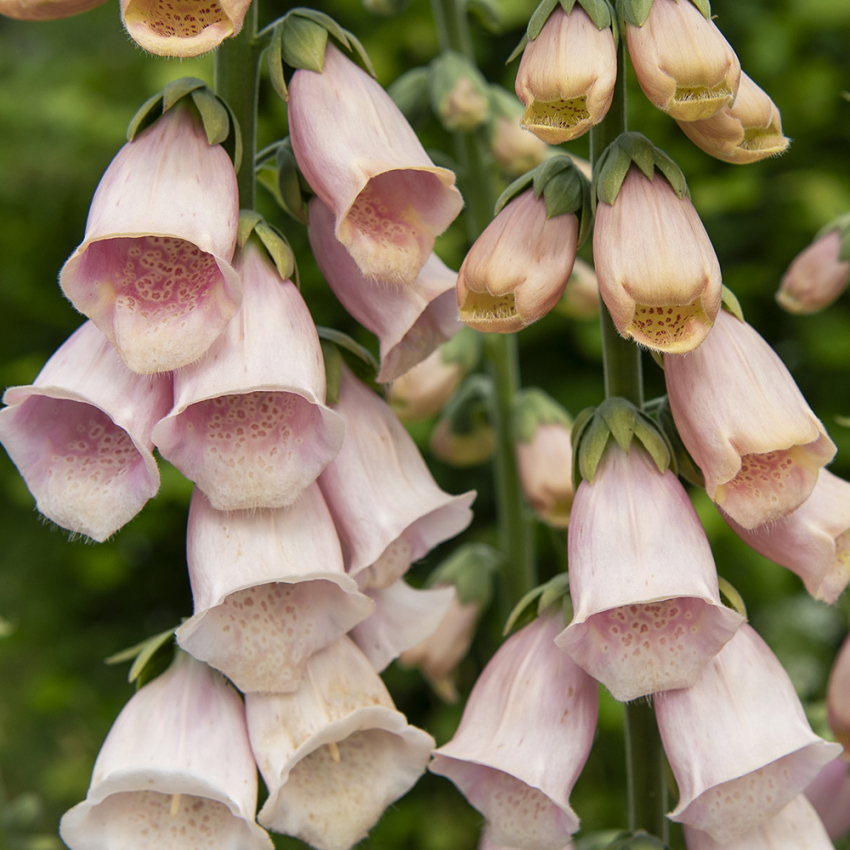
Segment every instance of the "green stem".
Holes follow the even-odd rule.
[[[243,149],[242,159],[237,174],[240,208],[253,209],[255,202],[255,162],[259,72],[258,65],[261,49],[255,42],[257,23],[257,3],[252,3],[240,34],[224,40],[214,54],[214,85],[216,93],[226,101],[235,115],[241,132]]]
[[[520,376],[517,340],[515,334],[492,334],[485,337],[484,351],[488,371],[495,384],[495,397],[491,412],[492,423],[496,436],[496,446],[493,466],[500,548],[505,558],[505,581],[500,584],[502,614],[506,616],[523,595],[537,583],[531,519],[524,505],[516,461],[512,405],[520,387]],[[484,130],[453,134],[457,159],[460,166],[460,180],[467,205],[466,223],[470,242],[474,241],[491,221],[495,202],[494,184],[488,163],[487,147]],[[464,3],[453,0],[432,0],[433,17],[441,50],[456,50],[474,63],[475,59]]]
[[[668,841],[668,824],[665,816],[667,805],[663,750],[653,709],[649,701],[642,700],[624,704],[629,824],[631,830],[642,829],[664,840]],[[602,302],[600,314],[606,398],[623,396],[639,407],[643,406],[643,383],[641,353],[637,345],[619,336],[606,306]],[[612,105],[604,121],[591,131],[591,157],[595,170],[599,158],[606,147],[627,129],[626,78],[626,61],[625,40],[621,39],[618,51],[618,78]]]

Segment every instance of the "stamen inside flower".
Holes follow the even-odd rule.
[[[725,79],[711,87],[703,86],[677,86],[674,97],[668,108],[669,113],[676,119],[689,121],[698,120],[710,117],[725,105],[734,101],[734,93]]]
[[[788,139],[772,125],[767,128],[754,128],[746,129],[743,141],[738,146],[744,150],[751,151],[771,151],[778,154],[786,150],[789,144]]]
[[[625,331],[638,342],[652,349],[672,354],[683,353],[694,349],[706,336],[712,325],[706,314],[702,304],[702,299],[698,299],[695,303],[687,305],[655,306],[636,304],[634,318]]]
[[[228,17],[217,0],[131,0],[125,11],[124,16],[127,23],[142,24],[158,36],[167,37],[190,38],[198,35],[209,26],[228,21]]]
[[[480,292],[469,290],[459,311],[461,320],[472,327],[483,326],[479,329],[493,329],[491,325],[496,326],[507,322],[512,328],[518,316],[515,294],[511,292],[494,296],[487,292]]]
[[[533,100],[526,109],[521,122],[522,126],[534,133],[546,141],[553,141],[549,137],[565,140],[571,137],[571,132],[564,135],[556,131],[569,131],[581,124],[590,120],[586,94],[575,98],[544,101]]]

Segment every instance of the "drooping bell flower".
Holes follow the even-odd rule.
[[[408,725],[405,716],[396,709],[386,688],[367,660],[348,638],[342,638],[311,658],[301,688],[294,694],[246,694],[246,712],[252,750],[270,793],[257,818],[266,828],[300,838],[318,850],[347,850],[364,838],[388,805],[406,793],[423,773],[435,741],[427,733]]]
[[[579,228],[578,217],[574,214],[556,215],[548,219],[544,198],[536,197],[533,189],[528,189],[510,201],[489,225],[473,245],[459,270],[457,284],[457,301],[462,322],[477,330],[503,333],[517,331],[542,318],[557,304],[569,279],[576,253]]]
[[[671,470],[660,473],[647,452],[634,441],[627,453],[612,442],[605,451],[592,482],[581,481],[573,503],[568,536],[570,591],[575,617],[556,642],[575,662],[607,687],[616,699],[625,701],[660,691],[691,686],[700,673],[743,622],[743,618],[720,602],[716,570],[707,539],[689,497]]]
[[[840,745],[825,742],[812,731],[790,679],[770,649],[751,627],[745,624],[705,668],[692,687],[657,694],[654,701],[660,735],[679,790],[679,802],[669,818],[708,833],[714,841],[724,845],[761,826],[803,791],[824,765],[841,753]]]
[[[152,428],[172,404],[172,383],[170,375],[147,377],[130,372],[104,336],[91,322],[85,323],[56,351],[31,385],[8,388],[2,400],[9,406],[0,411],[0,439],[36,500],[37,508],[45,517],[72,532],[102,542],[134,517],[159,488],[160,476],[153,455]]]
[[[838,742],[845,748],[845,757],[850,757],[850,635],[845,639],[832,667],[827,690],[827,717],[829,725]]]
[[[549,144],[559,144],[579,137],[604,118],[612,102],[617,70],[616,49],[611,27],[599,29],[581,5],[575,4],[568,15],[558,5],[550,14],[538,36],[528,42],[523,52],[515,84],[516,95],[526,106],[521,125]]]
[[[600,293],[620,334],[652,349],[670,353],[683,353],[699,346],[711,330],[721,305],[722,285],[720,266],[708,235],[693,205],[687,196],[680,197],[667,180],[656,170],[651,181],[634,164],[629,169],[613,204],[600,202],[597,207],[593,241],[593,252]],[[682,0],[682,5],[690,5],[690,0]]]
[[[842,233],[837,229],[832,229],[820,236],[794,259],[783,277],[776,299],[782,308],[793,314],[810,314],[818,312],[834,303],[846,289],[850,280],[850,261],[841,259]]]
[[[120,5],[122,21],[130,37],[143,49],[160,56],[185,58],[199,56],[216,48],[223,40],[240,32],[251,0],[166,0],[121,0]]]
[[[401,578],[386,588],[366,588],[364,592],[375,604],[374,612],[353,627],[349,635],[369,660],[376,672],[381,673],[395,658],[433,635],[440,626],[456,596],[453,587],[417,589],[410,586]]]
[[[89,317],[113,344],[130,369],[141,374],[173,370],[196,360],[207,350],[239,307],[241,294],[238,276],[230,265],[236,242],[239,206],[235,171],[222,145],[209,145],[203,128],[190,105],[182,100],[120,150],[100,181],[89,212],[84,240],[65,264],[60,274],[60,286],[75,308]]]
[[[831,839],[837,839],[850,832],[850,762],[845,758],[838,758],[824,766],[820,772],[805,790],[805,795],[816,812]],[[833,848],[829,843],[828,848]]]
[[[86,800],[68,811],[60,822],[60,835],[71,850],[112,850],[116,848],[173,848],[193,846],[222,850],[238,847],[248,850],[273,850],[270,837],[254,821],[257,798],[257,774],[248,739],[242,699],[220,675],[179,650],[175,661],[166,672],[140,689],[127,703],[109,733],[98,756]]]
[[[730,517],[723,515],[730,526],[742,540],[762,555],[797,574],[803,581],[808,591],[814,598],[833,605],[850,581],[850,484],[822,468],[819,473],[813,491],[803,504],[785,517],[749,530],[742,527]]]
[[[328,42],[322,73],[297,69],[290,83],[288,113],[291,142],[299,166],[310,186],[333,212],[336,233],[366,277],[396,285],[411,285],[433,250],[435,237],[443,232],[459,213],[463,203],[452,171],[434,166],[406,119],[379,84]]]
[[[43,20],[53,20],[68,17],[82,13],[103,4],[107,0],[0,0],[0,15],[20,20],[36,21]]]
[[[317,484],[308,486],[292,506],[274,510],[220,512],[213,509],[202,492],[196,488],[190,507],[187,535],[187,559],[194,600],[194,615],[176,630],[177,642],[188,652],[226,674],[243,692],[262,691],[291,692],[298,688],[310,657],[371,614],[375,605],[357,589],[356,582],[345,574],[338,538]]]
[[[747,164],[784,153],[791,141],[783,135],[779,110],[768,95],[743,72],[737,97],[732,105],[727,105],[710,117],[695,121],[678,121],[680,128],[691,141],[705,152],[718,159],[735,164]]]
[[[641,89],[652,103],[678,121],[693,121],[707,118],[735,100],[741,76],[740,63],[735,53],[712,20],[706,18],[691,0],[654,0],[642,27],[627,23],[625,34],[630,58]]]
[[[817,812],[802,793],[761,825],[730,842],[718,843],[706,833],[685,825],[684,836],[687,850],[834,850],[834,846]]]
[[[218,511],[282,507],[292,503],[340,450],[344,429],[341,417],[325,406],[326,379],[318,335],[304,300],[291,280],[283,281],[263,250],[250,242],[237,259],[244,296],[242,308],[204,358],[176,372],[174,409],[154,430],[153,439],[160,453],[203,490]]]
[[[555,647],[554,638],[564,626],[563,615],[551,609],[503,643],[479,677],[468,700],[458,729],[451,741],[435,751],[429,770],[453,781],[471,804],[487,818],[490,839],[496,844],[528,850],[561,850],[579,828],[579,819],[570,806],[568,798],[590,752],[598,713],[598,688],[594,680]]]
[[[452,497],[438,487],[412,439],[387,404],[361,382],[344,366],[342,371],[339,401],[334,407],[345,419],[346,431],[342,449],[319,477],[319,484],[332,515],[343,547],[346,569],[362,588],[386,588],[405,574],[412,562],[422,557],[436,545],[456,535],[470,523],[472,516],[470,506],[475,496],[474,491]]]
[[[377,377],[378,382],[387,383],[397,378],[430,355],[440,344],[454,336],[463,326],[458,317],[454,291],[458,275],[451,270],[432,252],[412,283],[402,288],[390,286],[385,282],[364,276],[344,246],[335,236],[333,214],[320,198],[314,197],[308,205],[310,242],[320,270],[336,296],[348,312],[362,325],[379,337],[381,367]]]
[[[831,460],[837,450],[819,420],[815,417],[781,359],[752,327],[722,310],[710,335],[700,348],[685,356],[664,357],[665,377],[671,410],[682,441],[703,474],[707,494],[724,512],[746,530],[782,518],[795,510],[812,494],[820,469]]]

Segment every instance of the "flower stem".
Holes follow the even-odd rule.
[[[667,842],[668,836],[666,783],[664,773],[664,756],[653,708],[649,700],[640,700],[624,704],[629,830],[643,829]],[[643,383],[641,353],[637,345],[619,335],[603,302],[600,312],[603,352],[605,398],[624,397],[639,407],[643,407]],[[618,49],[618,77],[612,105],[605,119],[590,132],[591,159],[595,170],[600,156],[607,146],[627,129],[626,78],[626,60],[625,39],[621,37]]]
[[[512,405],[520,387],[520,376],[517,340],[515,334],[490,334],[485,337],[484,352],[488,371],[495,384],[495,396],[490,418],[497,438],[493,464],[500,549],[506,565],[501,591],[502,614],[506,616],[523,595],[537,583],[531,520],[524,503],[517,469]],[[467,204],[466,223],[470,241],[474,241],[491,221],[495,202],[494,184],[487,160],[488,156],[483,130],[466,133],[454,133],[455,150],[460,169],[459,178]],[[453,0],[432,0],[432,10],[440,48],[459,52],[474,63],[475,59],[464,3]]]
[[[240,208],[251,209],[255,206],[255,175],[254,162],[256,146],[256,131],[258,104],[258,86],[259,80],[258,65],[261,47],[255,44],[257,25],[257,3],[253,3],[247,13],[242,30],[238,35],[224,40],[214,54],[214,87],[217,94],[227,102],[237,119],[241,133],[243,150],[241,162],[237,174]]]

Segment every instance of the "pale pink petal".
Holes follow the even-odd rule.
[[[442,351],[437,349],[415,366],[393,381],[388,391],[388,396],[392,409],[402,421],[412,421],[428,418],[440,412],[458,388],[465,374],[464,366],[458,361],[448,362],[444,360]],[[451,305],[455,304],[453,292]]]
[[[322,74],[307,70],[297,70],[290,81],[288,114],[293,151],[309,185],[333,212],[336,233],[366,277],[397,285],[412,284],[433,249],[434,241],[458,215],[463,204],[451,171],[434,166],[406,119],[380,85],[328,42]]]
[[[365,277],[344,246],[334,235],[334,215],[319,197],[313,197],[308,206],[310,223],[309,232],[310,242],[320,270],[336,296],[348,312],[362,325],[379,338],[381,367],[377,380],[383,383],[389,382],[408,371],[461,329],[454,293],[457,277],[435,254],[431,254],[413,282],[405,288],[393,287],[382,281]]]
[[[3,395],[7,407],[0,411],[0,439],[36,500],[38,510],[50,520],[71,531],[102,542],[135,516],[159,488],[159,474],[152,452],[151,429],[170,407],[172,398],[171,375],[143,377],[129,371],[109,343],[91,322],[85,323],[59,348],[30,387],[12,387]]]
[[[598,710],[598,690],[595,682],[554,646],[554,638],[563,626],[563,617],[549,612],[512,636],[497,652],[479,678],[469,698],[460,725],[452,740],[435,751],[430,771],[447,777],[458,786],[468,801],[487,818],[490,840],[498,845],[535,850],[562,850],[580,824],[568,798],[591,749]]]
[[[434,634],[445,616],[456,595],[453,586],[430,589],[414,589],[400,579],[387,588],[365,590],[367,594],[375,603],[375,611],[351,629],[351,637],[369,660],[376,672],[381,672],[399,655]]]
[[[82,13],[103,4],[107,0],[0,0],[0,15],[20,20],[53,20],[67,17]]]
[[[187,554],[196,614],[177,629],[177,640],[184,649],[226,674],[243,691],[291,692],[298,687],[310,656],[344,634],[375,610],[372,602],[357,590],[356,582],[344,573],[342,557],[332,520],[316,483],[305,489],[295,504],[283,509],[224,513],[214,510],[202,492],[196,489],[191,503],[187,536]]]
[[[332,514],[343,548],[347,572],[357,579],[361,587],[387,587],[406,572],[412,562],[422,557],[436,545],[456,535],[468,525],[472,517],[470,507],[475,492],[452,497],[438,487],[412,439],[387,404],[344,367],[341,381],[339,403],[333,407],[345,418],[346,434],[341,451],[320,476],[319,483]],[[360,578],[359,573],[367,570],[370,576]]]
[[[824,309],[836,301],[846,289],[850,280],[850,262],[840,259],[841,245],[841,232],[837,229],[829,231],[818,238],[795,257],[782,279],[781,285],[776,297],[779,304],[791,314],[812,314]]]
[[[220,675],[181,652],[168,671],[139,690],[125,706],[109,733],[96,762],[87,799],[63,815],[59,833],[72,850],[160,850],[183,850],[192,840],[196,846],[218,850],[272,850],[271,838],[253,822],[257,796],[257,778],[248,738],[242,700]]]
[[[799,507],[811,495],[820,469],[833,458],[836,450],[820,421],[815,417],[780,358],[753,328],[722,309],[711,334],[699,349],[684,356],[669,355],[664,358],[665,377],[673,417],[683,442],[704,475],[707,495],[742,527],[750,529],[781,518]]]
[[[272,263],[251,243],[242,254],[239,267],[244,293],[242,309],[203,359],[175,373],[175,402],[173,410],[154,430],[153,439],[161,453],[206,493],[215,509],[226,510],[282,507],[292,503],[339,451],[345,430],[341,417],[325,406],[325,372],[317,332],[303,298],[291,281],[282,281]]]
[[[92,200],[83,243],[76,249],[60,272],[60,286],[73,305],[94,321],[133,371],[147,373],[172,370],[198,359],[207,350],[239,307],[241,295],[238,277],[230,265],[236,242],[239,206],[235,173],[228,155],[220,145],[209,145],[203,128],[188,105],[177,105],[121,149],[104,175]]]
[[[825,765],[805,790],[805,795],[821,820],[830,838],[837,839],[850,832],[850,763],[843,758],[839,758]]]
[[[545,523],[557,528],[566,528],[569,524],[570,512],[574,497],[572,481],[572,452],[570,430],[562,425],[554,423],[542,423],[537,427],[531,440],[527,442],[518,442],[516,446],[517,467],[524,495],[535,512]]]
[[[660,473],[646,452],[634,442],[627,454],[611,441],[592,481],[580,483],[572,508],[568,537],[570,589],[575,617],[556,642],[573,660],[606,686],[617,699],[625,701],[659,691],[690,686],[710,660],[732,636],[744,618],[721,604],[715,566],[704,530],[682,485],[670,470]]]
[[[693,687],[659,694],[654,698],[657,719],[664,748],[679,789],[679,803],[669,817],[710,834],[721,845],[752,831],[778,812],[805,789],[820,769],[842,751],[839,745],[828,743],[813,733],[789,677],[765,642],[745,623],[703,671]]]
[[[832,667],[827,688],[827,718],[830,728],[838,741],[844,746],[845,755],[850,755],[850,634],[844,640]]]
[[[807,590],[815,598],[833,605],[850,581],[850,484],[824,469],[820,469],[814,490],[798,509],[782,518],[749,531],[721,512],[729,525],[743,541],[764,556],[800,576]]]
[[[260,822],[272,830],[298,837],[319,850],[346,850],[366,836],[386,807],[407,792],[423,773],[434,743],[429,734],[408,725],[405,716],[396,710],[390,695],[368,661],[349,639],[343,638],[312,657],[302,687],[294,694],[250,694],[245,697],[251,746],[270,794],[259,815]]]

